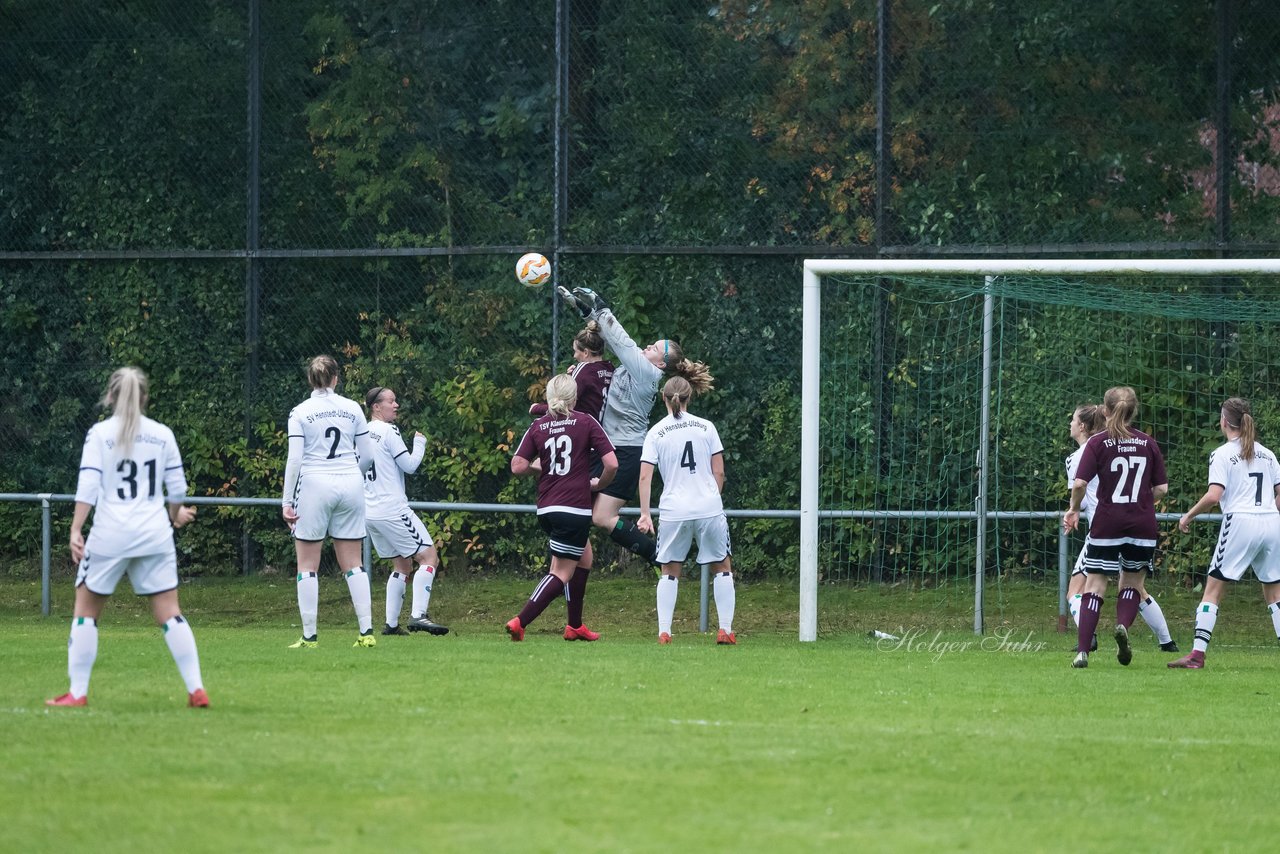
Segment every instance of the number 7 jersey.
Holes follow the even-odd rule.
[[[1168,483],[1162,452],[1153,437],[1136,430],[1130,430],[1132,436],[1116,439],[1104,431],[1093,436],[1085,443],[1075,478],[1089,482],[1095,475],[1098,479],[1097,496],[1098,504],[1092,519],[1089,534],[1091,540],[1101,546],[1127,539],[1150,540],[1153,546],[1158,533],[1152,488]]]
[[[1254,443],[1252,460],[1243,460],[1239,439],[1232,439],[1211,453],[1209,467],[1209,483],[1222,486],[1224,491],[1219,503],[1222,514],[1247,513],[1276,515],[1275,488],[1280,482],[1280,468],[1273,453],[1258,442]]]

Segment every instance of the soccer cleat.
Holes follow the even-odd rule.
[[[447,634],[449,630],[446,626],[436,623],[430,619],[429,614],[425,614],[421,617],[411,619],[408,626],[410,632],[421,632],[425,631],[434,636],[441,636]]]
[[[505,624],[505,629],[510,636],[513,642],[521,642],[524,638],[525,631],[520,622],[519,617],[514,617]]]
[[[672,638],[670,634],[665,632],[659,633],[658,641],[659,645],[670,645],[672,642]]]
[[[1204,653],[1199,651],[1192,651],[1192,652],[1178,659],[1167,663],[1167,667],[1173,669],[1202,669],[1204,666]]]
[[[1098,643],[1096,631],[1092,637],[1089,652],[1096,652],[1098,648]]]
[[[356,648],[371,648],[376,646],[376,637],[373,635],[372,628],[365,633],[360,634],[353,646]]]
[[[585,641],[595,641],[599,639],[600,635],[592,631],[583,624],[577,628],[566,625],[563,636],[566,641],[580,640]]]
[[[1175,641],[1171,639],[1170,641],[1160,644],[1159,649],[1164,652],[1178,652],[1179,648]]]
[[[46,700],[45,705],[53,707],[80,707],[87,706],[87,695],[78,698],[69,692],[57,697]]]
[[[288,646],[289,649],[315,649],[318,645],[318,636],[313,636],[309,639],[304,636],[294,643]]]
[[[194,708],[207,708],[210,704],[208,696],[203,688],[199,688],[189,694],[188,706]]]
[[[736,645],[736,638],[734,633],[721,629],[718,632],[716,642],[719,645]]]
[[[1114,632],[1114,636],[1117,644],[1117,660],[1123,666],[1129,665],[1132,659],[1132,650],[1130,646],[1127,628],[1122,625],[1116,625]]]
[[[393,626],[386,624],[381,632],[382,636],[407,636],[410,632],[400,625]]]
[[[1074,668],[1088,668],[1088,653],[1084,652],[1078,652],[1071,665]]]

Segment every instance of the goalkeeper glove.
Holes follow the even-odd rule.
[[[590,316],[609,308],[608,303],[598,294],[591,289],[576,287],[572,292],[579,305],[584,317]]]

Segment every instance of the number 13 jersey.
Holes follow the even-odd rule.
[[[714,517],[723,513],[722,497],[711,468],[711,460],[714,455],[723,453],[723,445],[713,423],[684,411],[679,418],[669,415],[653,426],[645,437],[640,461],[656,466],[661,475],[663,486],[658,509],[663,521],[678,521]]]
[[[1154,439],[1145,433],[1131,429],[1131,437],[1114,439],[1106,432],[1095,434],[1085,443],[1075,478],[1088,482],[1096,476],[1098,480],[1097,495],[1098,504],[1092,519],[1089,534],[1091,540],[1102,546],[1125,540],[1142,540],[1154,545],[1158,532],[1152,488],[1168,483],[1162,452]]]

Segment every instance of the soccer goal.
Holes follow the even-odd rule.
[[[804,262],[803,299],[800,575],[799,640],[817,640],[819,588],[828,583],[890,584],[972,597],[973,630],[981,635],[993,592],[1015,582],[1059,589],[1068,553],[1057,523],[1066,501],[1064,458],[1076,447],[1067,430],[1075,405],[1099,401],[1109,386],[1132,385],[1141,405],[1136,424],[1160,441],[1169,468],[1170,494],[1159,510],[1174,517],[1204,494],[1208,452],[1220,442],[1216,410],[1227,396],[1250,398],[1263,443],[1280,444],[1280,260],[1014,260],[910,261],[811,259]],[[1156,571],[1191,579],[1206,566],[1216,527],[1187,535],[1163,534]]]

